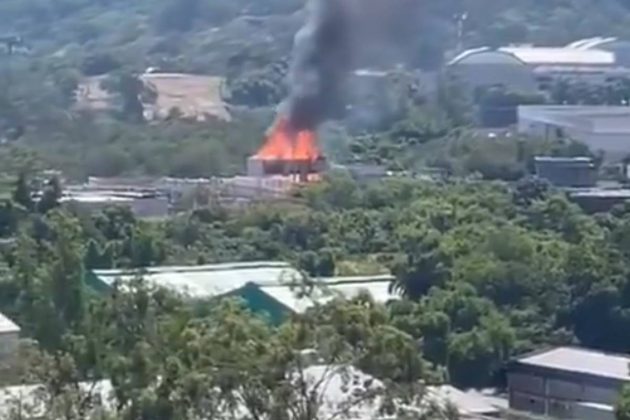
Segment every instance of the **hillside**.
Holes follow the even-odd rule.
[[[287,95],[286,74],[294,35],[304,21],[303,0],[237,0],[226,3],[218,0],[56,0],[7,0],[0,3],[0,40],[5,47],[0,66],[0,162],[6,167],[60,167],[74,177],[136,173],[202,176],[236,172],[243,164],[243,157],[254,151],[272,117],[274,107]],[[386,68],[402,62],[407,71],[435,70],[456,47],[458,43],[456,16],[466,14],[461,39],[463,47],[518,42],[561,44],[589,35],[629,35],[628,3],[621,0],[586,1],[482,0],[455,0],[432,2],[398,1],[387,12],[394,22],[406,23],[387,27],[389,43],[377,48],[367,38],[365,44],[357,43],[370,63]],[[190,97],[190,87],[172,90],[157,83],[157,111],[163,115],[176,105],[210,110],[225,119],[224,106],[238,106],[239,114],[225,127],[216,127],[207,122],[177,125],[177,159],[172,159],[173,139],[165,139],[157,133],[173,132],[174,128],[138,125],[143,113],[137,111],[150,103],[137,99],[143,89],[134,80],[151,67],[162,73],[186,74],[206,86],[197,85]],[[405,144],[397,144],[388,133],[387,144],[368,136],[349,138],[343,126],[334,130],[334,139],[324,139],[324,143],[334,143],[335,155],[364,158],[376,141],[378,158],[393,166],[405,164],[406,159],[392,159]],[[420,108],[406,115],[392,115],[384,129],[399,119],[416,118],[401,124],[416,127],[416,136],[425,139],[441,138],[454,117],[458,125],[462,116],[442,115],[442,110]],[[108,81],[107,101],[119,105],[110,112],[94,114],[74,103],[88,80]],[[248,139],[226,140],[223,134],[208,137],[207,132],[248,132],[252,126],[261,128]],[[388,92],[388,101],[402,103],[413,86],[400,86]],[[224,80],[220,100],[213,80]],[[86,150],[75,154],[69,164],[69,151]],[[199,156],[214,157],[204,165]],[[414,107],[423,100],[412,98]]]

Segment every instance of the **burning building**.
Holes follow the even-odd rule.
[[[319,148],[315,131],[307,129],[298,130],[294,129],[286,118],[279,118],[270,131],[263,145],[256,154],[248,159],[247,170],[249,176],[284,175],[294,176],[301,182],[309,180],[327,168],[326,160]]]

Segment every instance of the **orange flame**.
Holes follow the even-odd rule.
[[[288,120],[282,116],[277,121],[272,128],[270,133],[266,139],[264,144],[254,157],[264,160],[275,160],[304,161],[313,162],[322,156],[318,147],[315,132],[310,130],[304,130],[295,132],[290,128]]]

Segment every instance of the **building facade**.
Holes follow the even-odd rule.
[[[559,157],[537,156],[534,161],[536,174],[537,177],[549,181],[552,185],[560,187],[583,188],[591,187],[595,186],[597,179],[596,169],[592,159],[588,157]]]
[[[509,364],[507,373],[510,409],[561,419],[596,420],[614,420],[614,407],[622,387],[630,381],[629,370],[630,357],[620,355],[616,355],[572,347],[560,347],[551,350],[533,354],[514,360]]]
[[[518,107],[518,122],[517,129],[519,133],[524,135],[551,140],[558,139],[572,139],[585,144],[593,151],[603,151],[605,160],[614,162],[622,160],[630,154],[630,107],[620,106],[563,106],[527,105]]]

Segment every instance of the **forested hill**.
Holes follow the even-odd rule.
[[[23,169],[60,168],[70,177],[146,174],[181,176],[231,175],[242,170],[244,159],[255,150],[266,127],[271,120],[274,106],[286,96],[285,77],[294,35],[304,21],[304,0],[4,0],[0,2],[0,166],[9,173]],[[413,69],[436,69],[458,45],[458,17],[465,16],[462,40],[464,47],[522,42],[561,45],[582,37],[597,35],[626,35],[630,30],[627,0],[444,0],[415,2],[421,9],[402,17],[414,20],[413,30],[394,34],[411,45],[405,61]],[[151,66],[163,72],[220,76],[224,82],[216,95],[248,113],[253,108],[256,114],[235,118],[230,124],[191,123],[174,119],[156,124],[138,124],[144,112],[137,98],[150,96],[134,78]],[[348,155],[375,156],[392,167],[403,167],[428,153],[409,154],[412,145],[443,137],[470,109],[442,104],[440,112],[447,109],[450,116],[437,115],[429,109],[413,110],[411,119],[382,137],[350,138],[341,130],[337,148]],[[88,78],[106,78],[104,86],[118,107],[107,116],[75,109],[77,94]],[[407,117],[399,114],[390,124]],[[455,95],[445,95],[452,101]]]
[[[301,21],[301,15],[279,20],[279,16],[291,16],[302,9],[304,0],[236,0],[227,2],[218,0],[55,0],[5,0],[0,5],[0,35],[18,35],[37,54],[67,56],[77,64],[97,54],[111,54],[128,65],[139,66],[166,64],[188,71],[220,71],[209,58],[216,59],[219,52],[228,56],[242,55],[248,48],[266,43],[279,54],[287,54],[293,33]],[[464,26],[464,43],[470,46],[526,42],[550,44],[563,44],[581,37],[600,35],[628,35],[630,28],[627,10],[630,6],[628,0],[551,0],[542,2],[535,0],[444,0],[425,2],[423,14],[426,18],[418,30],[418,36],[427,37],[430,44],[448,49],[455,46],[457,15],[468,14]],[[273,28],[263,29],[269,23]]]

